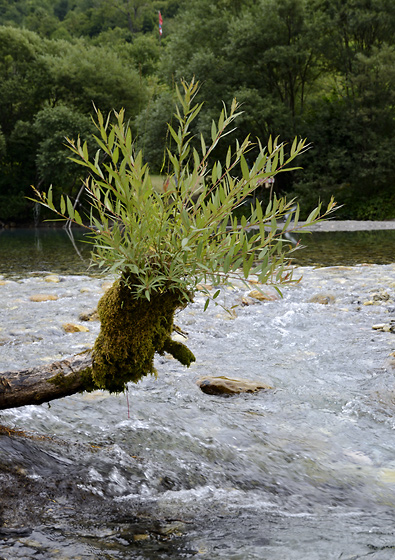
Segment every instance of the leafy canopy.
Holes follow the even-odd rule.
[[[149,299],[155,294],[177,290],[189,302],[198,284],[209,282],[217,286],[238,278],[246,282],[250,274],[256,275],[261,283],[283,284],[293,281],[290,259],[295,248],[289,245],[282,235],[287,231],[297,232],[320,220],[333,211],[335,204],[332,199],[323,215],[319,206],[312,211],[305,224],[299,224],[299,206],[291,223],[293,202],[274,198],[265,209],[258,199],[250,206],[251,214],[248,220],[244,216],[239,223],[232,211],[247,202],[250,196],[266,179],[290,169],[291,162],[308,148],[305,141],[295,138],[287,156],[284,144],[270,138],[267,147],[263,147],[258,139],[254,145],[248,137],[228,147],[225,161],[212,163],[214,148],[234,129],[234,122],[240,113],[238,103],[234,99],[229,110],[224,106],[217,122],[212,122],[210,143],[201,136],[199,150],[194,146],[191,125],[203,107],[193,101],[199,86],[192,80],[176,90],[178,101],[175,115],[178,127],[168,126],[176,148],[174,152],[167,148],[170,170],[168,180],[161,189],[154,185],[142,152],[135,153],[131,130],[124,120],[124,111],[114,112],[115,123],[97,111],[97,152],[89,155],[87,143],[69,140],[69,146],[74,155],[71,159],[86,169],[88,176],[84,183],[90,204],[89,223],[85,225],[92,237],[94,262],[107,271],[119,273],[125,278],[132,278],[130,288],[135,297]],[[85,221],[68,197],[61,197],[60,208],[55,208],[50,188],[47,194],[35,191],[39,202],[57,213],[59,217],[83,226]],[[246,156],[253,149],[257,156],[248,166]]]

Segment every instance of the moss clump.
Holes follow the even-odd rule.
[[[193,353],[183,344],[177,341],[171,340],[173,339],[168,338],[165,342],[163,350],[171,354],[175,358],[183,365],[189,367],[191,363],[195,361],[196,359]]]
[[[65,390],[72,389],[75,385],[76,381],[74,376],[66,376],[62,373],[58,373],[58,374],[51,378],[47,380],[47,382]],[[78,378],[82,380],[83,389],[80,390],[83,391],[92,392],[98,388],[97,387],[94,382],[92,378],[92,367],[87,368],[78,372]]]
[[[136,296],[133,290],[133,278],[129,276],[120,278],[104,295],[99,302],[98,311],[101,324],[101,331],[94,345],[92,378],[97,387],[114,392],[124,391],[126,383],[131,381],[137,382],[145,375],[156,372],[153,363],[155,352],[162,354],[166,351],[171,353],[183,364],[189,366],[195,359],[192,353],[183,344],[172,341],[170,337],[173,329],[174,314],[177,308],[185,307],[187,302],[184,296],[176,290],[153,293],[149,301],[145,298]]]

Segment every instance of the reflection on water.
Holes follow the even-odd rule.
[[[48,271],[58,273],[86,274],[89,266],[90,250],[90,245],[84,241],[84,230],[72,229],[73,236],[71,241],[65,229],[60,228],[49,229],[28,229],[0,230],[0,274],[21,276],[26,273]],[[295,253],[294,263],[303,266],[315,266],[352,265],[363,263],[388,264],[394,262],[395,248],[395,230],[380,231],[326,232],[293,235],[296,241],[300,241],[305,247]],[[90,273],[95,271],[91,268]]]
[[[44,272],[86,274],[89,266],[90,250],[90,245],[84,242],[84,231],[72,229],[74,245],[67,232],[62,228],[50,229],[0,229],[0,274],[21,276],[34,272]]]
[[[310,234],[300,234],[295,236],[301,243],[305,248],[295,253],[295,263],[304,266],[310,266],[314,265],[325,266],[343,265],[348,266],[364,263],[387,264],[391,263],[395,261],[395,230],[378,230],[376,231],[332,232],[317,232]]]

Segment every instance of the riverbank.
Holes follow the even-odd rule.
[[[308,229],[315,232],[356,231],[394,230],[395,230],[395,220],[389,221],[357,220],[330,220],[315,224]],[[15,225],[17,224],[4,224],[0,221],[0,230],[27,229],[37,229],[41,230],[56,229],[62,228],[65,222],[51,222],[42,223],[37,226],[33,224]],[[76,227],[72,229],[81,231],[82,228]],[[299,222],[300,225],[305,224],[304,220]]]
[[[327,221],[316,224],[309,228],[310,231],[319,232],[354,231],[364,231],[387,230],[395,230],[395,220],[391,221],[371,221],[363,220],[359,221],[355,220],[327,220]],[[300,222],[301,225],[306,222]]]

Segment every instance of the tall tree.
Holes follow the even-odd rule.
[[[128,118],[132,120],[145,105],[146,86],[142,73],[133,67],[129,59],[106,47],[90,45],[81,40],[73,42],[47,40],[30,31],[9,27],[0,27],[0,125],[6,145],[0,161],[0,220],[18,219],[29,220],[29,205],[24,197],[29,191],[31,184],[41,182],[45,185],[51,183],[68,191],[75,182],[75,174],[69,175],[64,144],[64,136],[75,137],[79,130],[83,135],[89,128],[88,124],[95,105],[106,112],[124,107]]]
[[[341,2],[328,2],[324,0],[317,0],[311,5],[317,15],[318,43],[321,53],[321,62],[325,72],[325,79],[302,125],[303,132],[313,141],[316,153],[326,153],[326,158],[318,158],[313,161],[314,153],[306,154],[307,168],[304,185],[297,185],[296,193],[311,196],[313,190],[320,196],[338,190],[337,198],[343,205],[338,215],[346,218],[383,219],[395,217],[394,166],[390,148],[395,138],[394,60],[395,34],[395,4],[386,0],[349,0]]]

